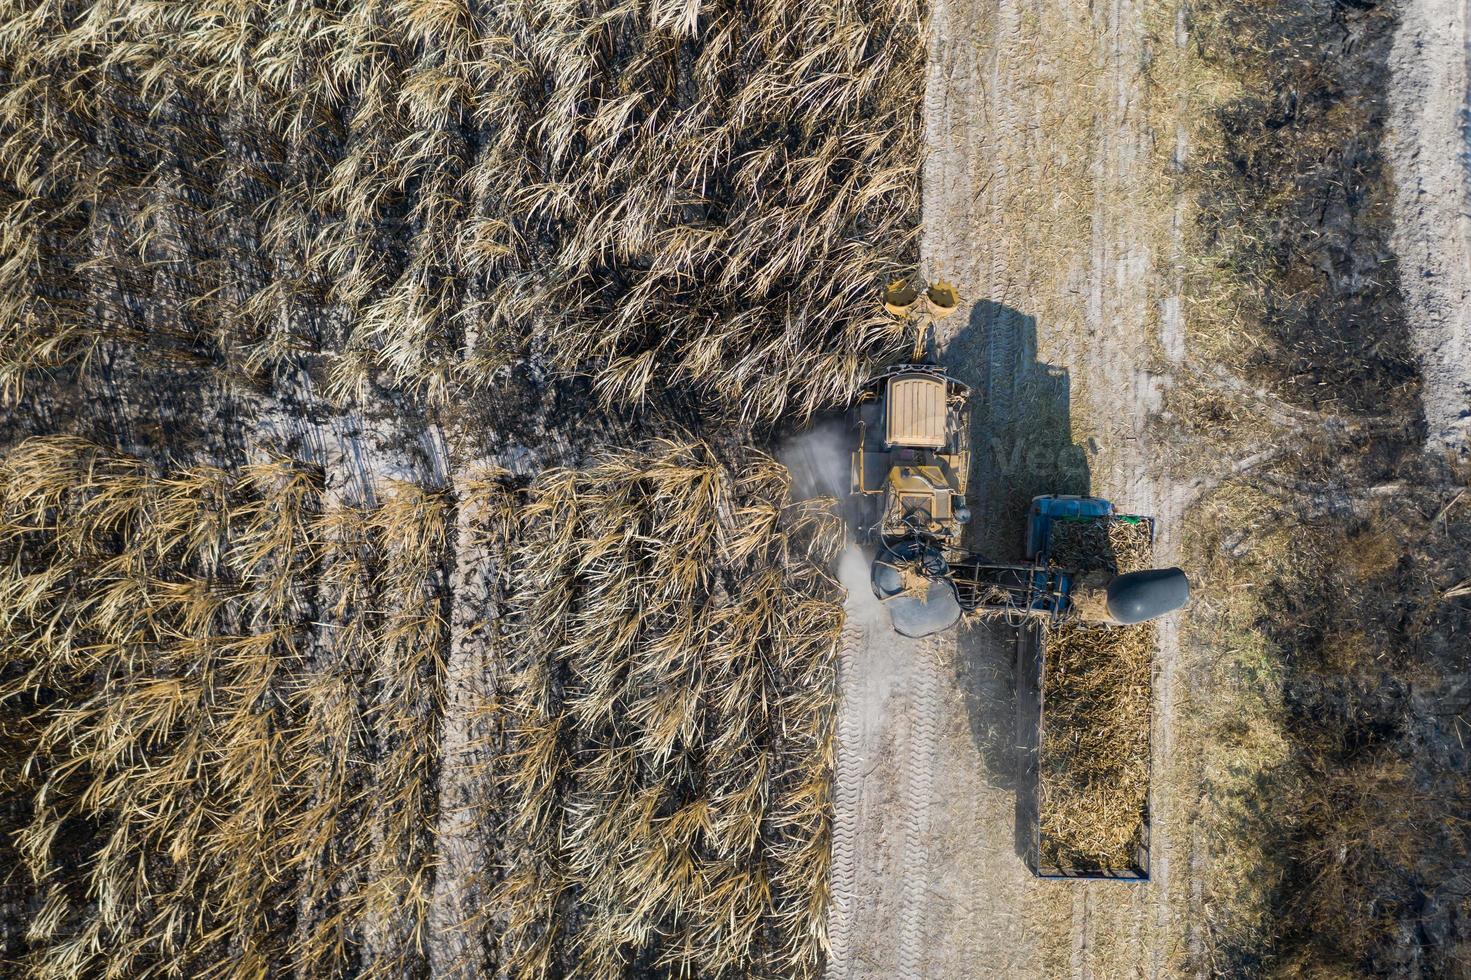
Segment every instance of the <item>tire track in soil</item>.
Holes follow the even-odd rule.
[[[856,681],[856,654],[865,642],[863,628],[849,625],[842,631],[838,655],[839,710],[834,778],[834,812],[832,826],[832,855],[829,874],[831,902],[829,917],[829,954],[825,975],[833,980],[848,976],[857,878],[858,811],[862,781],[861,755],[858,750],[863,719],[850,688]]]
[[[838,980],[853,977],[893,978],[899,938],[897,931],[903,895],[901,874],[910,788],[908,762],[912,741],[906,720],[912,717],[912,675],[922,647],[893,633],[886,611],[871,594],[868,559],[857,547],[850,547],[839,561],[839,579],[848,591],[844,607],[846,621],[839,651],[838,743],[834,777],[833,857],[829,873],[832,894],[827,921],[829,948],[826,976]]]
[[[906,755],[903,862],[898,955],[899,977],[918,978],[923,976],[924,930],[930,881],[928,854],[931,802],[935,778],[935,759],[941,717],[938,643],[930,639],[916,653],[909,695],[911,724]]]
[[[462,485],[456,487],[450,641],[445,660],[436,835],[439,861],[430,894],[427,920],[429,928],[428,961],[433,978],[474,978],[482,973],[478,932],[466,926],[486,902],[486,880],[482,877],[492,852],[489,828],[482,823],[484,802],[494,798],[496,787],[485,765],[492,750],[492,730],[481,712],[495,692],[495,663],[486,625],[495,618],[494,595],[495,563],[504,558],[477,539],[474,522],[484,516],[475,512],[468,498],[473,491]]]
[[[998,146],[1015,147],[1019,142],[1018,98],[1012,87],[1013,76],[1004,70],[1004,59],[997,57],[992,63],[990,103],[999,109],[994,141]],[[984,298],[1005,303],[1012,293],[1008,251],[1004,244],[992,237],[988,244],[992,252]],[[995,43],[997,50],[1005,51],[1019,47],[1021,43],[1021,8],[1018,0],[1001,0],[996,17],[1000,30],[1000,36]],[[998,153],[993,156],[993,164],[988,180],[986,197],[988,205],[986,221],[990,223],[991,213],[1006,197],[1010,175],[1006,153]],[[994,379],[987,377],[993,392],[996,387]],[[1002,409],[1009,415],[1009,400]]]
[[[1466,122],[1471,81],[1468,54],[1471,49],[1471,13],[1465,0],[1409,0],[1402,4],[1390,56],[1389,133],[1386,148],[1395,178],[1394,223],[1389,242],[1398,260],[1414,348],[1420,362],[1422,407],[1426,423],[1427,450],[1471,453],[1471,199],[1468,175]]]

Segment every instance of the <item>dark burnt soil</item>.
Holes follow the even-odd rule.
[[[1227,486],[1267,500],[1239,526],[1207,529],[1200,544],[1204,561],[1264,561],[1253,590],[1264,612],[1251,631],[1267,641],[1268,660],[1241,667],[1236,677],[1245,686],[1272,691],[1286,755],[1236,796],[1212,803],[1232,815],[1213,849],[1222,863],[1239,846],[1265,857],[1252,874],[1262,885],[1261,929],[1221,925],[1238,911],[1223,907],[1199,968],[1233,974],[1450,976],[1465,968],[1455,958],[1471,935],[1467,882],[1471,880],[1471,760],[1464,745],[1471,730],[1471,601],[1453,590],[1471,574],[1471,520],[1466,463],[1424,456],[1418,373],[1390,242],[1394,183],[1385,155],[1387,61],[1396,21],[1389,4],[1277,0],[1263,5],[1204,3],[1194,10],[1196,42],[1207,62],[1241,82],[1241,94],[1219,109],[1201,143],[1199,245],[1229,288],[1249,337],[1233,350],[1248,382],[1271,391],[1286,407],[1264,439],[1281,454]],[[1275,535],[1287,552],[1273,560],[1259,559],[1252,549]],[[1196,640],[1210,646],[1209,630],[1195,630]]]

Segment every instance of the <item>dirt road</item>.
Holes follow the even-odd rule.
[[[1147,68],[1185,41],[1172,13],[1121,0],[1095,4],[1013,0],[943,0],[934,8],[930,39],[923,260],[928,277],[954,280],[968,306],[943,324],[946,363],[975,389],[972,484],[974,547],[1000,559],[1019,557],[1024,506],[1036,492],[1091,492],[1111,498],[1122,509],[1160,517],[1162,560],[1170,561],[1183,504],[1151,425],[1173,366],[1185,356],[1176,285],[1178,201],[1166,174],[1183,145],[1169,100],[1150,91]],[[1177,654],[1173,629],[1163,629],[1155,691],[1152,880],[1146,884],[1045,882],[1033,878],[1021,858],[1016,787],[1024,763],[1016,719],[1014,634],[1005,627],[970,628],[923,647],[855,634],[843,672],[844,706],[837,795],[842,877],[834,899],[832,977],[1171,976],[1186,945],[1189,845],[1180,832],[1178,774],[1171,770]]]
[[[839,743],[833,861],[834,896],[830,916],[828,977],[917,975],[923,931],[923,909],[929,881],[926,853],[931,834],[928,823],[934,787],[934,751],[941,704],[937,643],[900,638],[888,628],[887,615],[868,590],[868,562],[856,548],[844,554],[839,573],[850,594],[839,670],[844,688],[838,726]],[[874,936],[886,937],[886,943],[873,943]]]
[[[1395,175],[1395,218],[1392,246],[1400,262],[1400,280],[1421,366],[1428,449],[1467,449],[1471,442],[1471,200],[1468,196],[1465,123],[1468,91],[1468,17],[1466,0],[1410,0],[1404,4],[1391,55],[1389,150]]]

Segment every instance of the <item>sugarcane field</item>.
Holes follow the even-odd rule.
[[[871,980],[1471,977],[1471,12],[1456,0],[0,0],[0,978],[79,978],[733,978]]]

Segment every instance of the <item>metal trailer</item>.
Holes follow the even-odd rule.
[[[1016,691],[1018,723],[1026,765],[1018,801],[1020,823],[1024,831],[1025,862],[1035,876],[1046,879],[1148,881],[1150,871],[1150,819],[1148,798],[1141,816],[1141,833],[1132,868],[1113,870],[1068,868],[1041,864],[1041,748],[1046,727],[1045,651],[1044,626],[1034,620],[1023,625],[1018,634]],[[1035,498],[1028,519],[1026,557],[1045,565],[1050,549],[1052,523],[1059,520],[1095,520],[1116,518],[1149,524],[1151,542],[1154,538],[1153,518],[1116,514],[1109,501],[1091,497],[1053,495]]]

